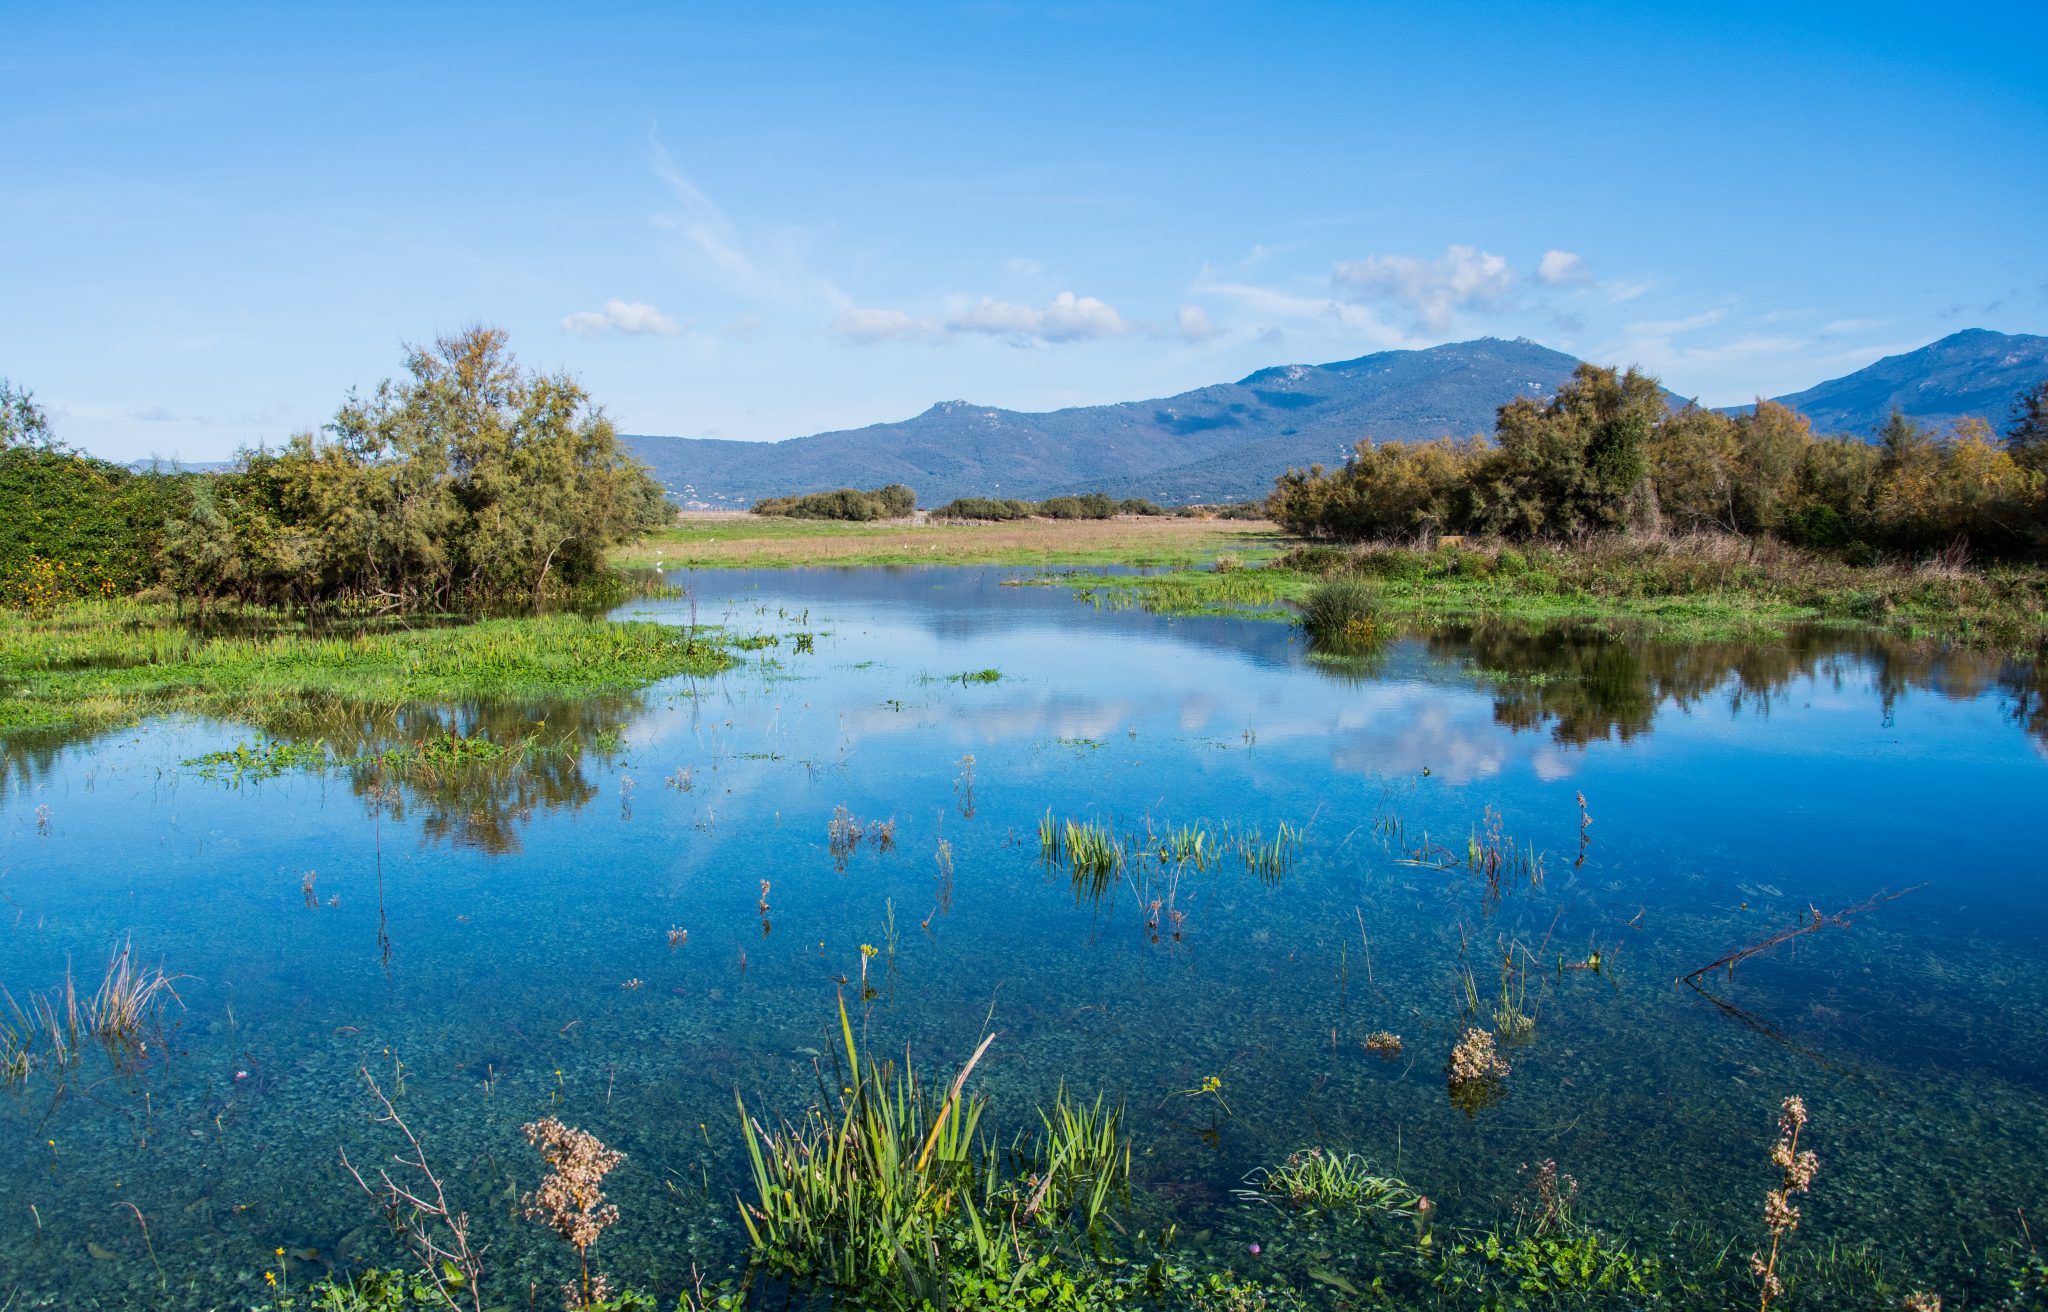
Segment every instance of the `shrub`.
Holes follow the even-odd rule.
[[[1316,545],[1294,548],[1273,561],[1274,568],[1308,574],[1326,578],[1351,569],[1356,563],[1356,558],[1352,552],[1344,548],[1328,545]]]
[[[1419,581],[1428,574],[1430,561],[1423,554],[1403,548],[1390,548],[1365,554],[1356,558],[1355,567],[1359,573],[1381,578],[1406,582]]]

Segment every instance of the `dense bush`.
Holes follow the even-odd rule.
[[[1027,518],[1036,513],[1036,504],[1022,500],[969,497],[955,499],[933,510],[931,514],[933,518],[968,520],[1007,521]]]
[[[843,488],[824,492],[763,499],[752,506],[753,514],[858,522],[909,517],[916,510],[915,492],[901,484],[891,484],[871,491]]]
[[[1058,496],[1041,501],[1036,512],[1043,517],[1058,519],[1107,519],[1115,517],[1119,512],[1119,503],[1098,491],[1076,496]]]
[[[64,451],[50,441],[34,407],[0,383],[5,451],[0,451],[0,580],[26,568],[41,590],[126,591],[157,582],[182,599],[312,607],[345,602],[395,608],[496,606],[582,592],[610,578],[607,549],[669,518],[661,487],[618,447],[612,425],[568,376],[522,373],[497,330],[480,328],[408,352],[406,380],[383,383],[369,399],[351,395],[323,434],[296,434],[277,450],[244,451],[230,471],[215,475],[138,473]]]
[[[37,604],[90,594],[131,592],[156,581],[157,555],[167,524],[186,513],[197,476],[138,474],[126,468],[49,446],[14,446],[0,450],[0,604]]]
[[[1165,514],[1161,508],[1147,501],[1117,501],[1100,492],[1058,496],[1040,502],[974,497],[957,498],[931,511],[933,518],[962,520],[1011,521],[1035,516],[1056,519],[1109,519],[1121,514]]]
[[[1600,530],[1647,528],[1773,536],[1804,545],[1872,553],[1877,550],[1927,551],[1964,539],[1975,549],[2004,555],[2048,547],[2048,382],[2021,396],[2004,442],[1980,419],[1964,419],[1937,434],[1896,414],[1875,443],[1817,436],[1803,416],[1768,401],[1737,417],[1691,406],[1670,413],[1654,378],[1583,365],[1558,395],[1544,405],[1522,398],[1500,409],[1494,438],[1379,446],[1363,441],[1341,470],[1291,470],[1279,479],[1267,505],[1275,521],[1303,536],[1353,541],[1476,532],[1517,539],[1573,537]]]

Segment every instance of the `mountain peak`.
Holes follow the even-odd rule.
[[[1881,427],[1895,410],[1928,425],[1939,425],[1970,414],[2001,424],[2017,394],[2048,377],[2048,337],[1965,328],[1915,350],[1885,357],[1853,373],[1774,400],[1804,413],[1819,431],[1868,436]]]

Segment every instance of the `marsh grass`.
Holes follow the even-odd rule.
[[[575,694],[639,687],[672,674],[715,674],[733,660],[715,639],[677,627],[558,614],[401,628],[369,621],[321,628],[277,612],[254,612],[201,624],[167,606],[132,601],[80,602],[40,616],[0,610],[0,734],[65,725],[97,728],[164,711],[196,711],[264,723],[279,701],[318,696],[375,705]]]
[[[1049,580],[1098,593],[1169,596],[1186,614],[1230,607],[1224,598],[1250,581],[1272,600],[1303,603],[1326,582],[1354,581],[1369,585],[1377,620],[1433,623],[1451,617],[1537,620],[1582,619],[1643,621],[1667,638],[1768,637],[1800,623],[1863,625],[1906,636],[1939,638],[2015,654],[2037,654],[2048,641],[2048,565],[2019,563],[1961,570],[1948,561],[1893,557],[1861,563],[1775,541],[1701,533],[1610,535],[1570,543],[1514,546],[1479,541],[1458,549],[1424,550],[1402,543],[1297,546],[1260,567],[1223,574],[1193,568],[1147,577],[1088,575]],[[1266,609],[1238,612],[1281,618],[1290,612]]]
[[[1041,858],[1048,864],[1065,869],[1076,879],[1077,890],[1085,880],[1098,899],[1122,874],[1129,859],[1128,847],[1108,827],[1096,821],[1056,820],[1049,809],[1039,824]]]
[[[1383,635],[1376,590],[1369,584],[1357,578],[1337,578],[1315,586],[1299,604],[1302,627],[1320,647],[1337,651],[1357,651],[1371,648]]]

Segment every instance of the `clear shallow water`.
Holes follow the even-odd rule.
[[[1238,1265],[1287,1272],[1327,1256],[1230,1192],[1247,1172],[1309,1144],[1362,1152],[1439,1200],[1443,1226],[1499,1225],[1527,1188],[1518,1166],[1552,1157],[1582,1183],[1581,1217],[1658,1250],[1679,1225],[1754,1244],[1778,1099],[1803,1094],[1822,1167],[1799,1243],[1872,1243],[1903,1279],[1959,1295],[1979,1280],[1980,1255],[2048,1205],[2048,890],[2032,822],[2048,792],[2048,730],[2035,671],[1831,633],[1766,645],[1659,645],[1572,633],[1448,630],[1398,641],[1368,665],[1312,662],[1285,625],[1094,610],[1058,588],[1001,587],[1019,570],[941,569],[680,574],[694,598],[623,611],[781,637],[729,674],[579,706],[462,708],[462,723],[557,744],[534,761],[410,783],[381,798],[347,770],[219,780],[181,762],[252,737],[249,726],[165,721],[88,742],[11,749],[0,804],[0,980],[18,999],[74,973],[88,989],[120,940],[183,976],[168,1040],[126,1073],[98,1064],[0,1096],[0,1281],[19,1306],[215,1306],[255,1300],[284,1246],[296,1281],[391,1254],[336,1158],[379,1155],[358,1068],[393,1088],[456,1197],[480,1217],[504,1289],[558,1283],[568,1264],[512,1203],[540,1174],[516,1127],[551,1111],[630,1154],[609,1185],[624,1217],[601,1251],[614,1278],[673,1292],[692,1260],[715,1272],[742,1259],[735,1089],[758,1114],[797,1114],[815,1095],[837,985],[872,944],[869,1043],[951,1070],[991,1022],[1001,1035],[980,1070],[998,1128],[1020,1130],[1060,1084],[1128,1099],[1142,1212]],[[1097,903],[1040,862],[1035,826],[1048,809],[1134,831],[1184,824],[1307,835],[1284,878],[1262,882],[1233,862],[1180,880],[1181,937],[1147,931],[1149,891],[1122,884]],[[1469,1116],[1447,1098],[1442,1071],[1472,973],[1489,1007],[1503,940],[1552,960],[1600,951],[1607,970],[1532,974],[1533,1041],[1513,1049],[1503,1098]],[[1924,887],[1710,982],[1721,1007],[1673,979],[1795,920],[1914,884]],[[1546,852],[1545,879],[1493,898],[1461,860],[1488,806],[1511,836]],[[418,733],[416,722],[310,713],[298,731],[356,749]],[[838,806],[895,830],[835,861],[826,828]],[[1427,837],[1461,859],[1450,872],[1402,863]],[[1359,1046],[1377,1028],[1404,1035],[1407,1054],[1385,1062]],[[1178,1094],[1220,1076],[1231,1113]],[[1595,818],[1580,867],[1578,792]],[[128,1202],[147,1216],[156,1270]],[[947,677],[994,667],[994,684]]]

